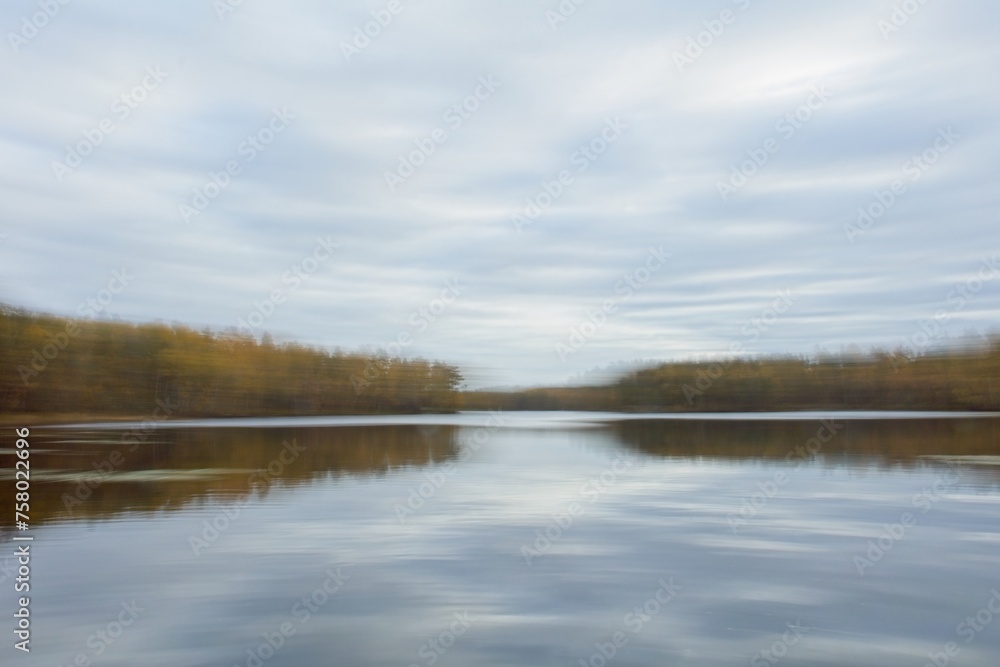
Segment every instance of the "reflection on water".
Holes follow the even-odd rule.
[[[138,444],[121,427],[37,430],[32,433],[33,651],[18,664],[62,665],[85,659],[96,665],[581,665],[923,665],[942,652],[955,665],[1000,665],[1000,571],[1000,434],[997,419],[773,421],[615,419],[565,413],[558,415],[465,415],[321,427],[285,419],[272,428],[157,428]],[[0,587],[11,584],[10,517],[0,514]],[[11,440],[4,435],[4,505],[11,506]],[[11,619],[13,600],[0,595],[0,614]]]
[[[36,430],[31,437],[33,481],[39,491],[32,501],[34,525],[53,519],[95,519],[127,512],[183,509],[190,503],[215,497],[267,495],[273,487],[301,485],[315,478],[343,475],[382,475],[395,468],[436,464],[457,454],[454,425],[424,425],[417,427],[393,426],[353,426],[336,429],[294,428],[211,430],[160,428],[140,440],[117,430]],[[0,525],[9,529],[13,517],[0,517]],[[8,480],[13,477],[12,465],[6,466]],[[13,489],[5,484],[5,493]]]
[[[752,420],[741,422],[710,420],[629,420],[612,423],[611,427],[624,444],[655,456],[694,458],[796,460],[818,456],[831,466],[839,462],[870,463],[881,465],[924,465],[929,459],[963,461],[970,465],[989,464],[1000,449],[1000,420],[994,418],[966,419],[855,420],[836,417],[813,421],[764,421]]]

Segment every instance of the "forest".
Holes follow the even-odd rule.
[[[976,347],[954,347],[951,351],[919,354],[878,350],[866,354],[830,355],[813,358],[786,356],[664,363],[627,373],[614,382],[602,386],[538,388],[512,392],[485,391],[468,393],[462,398],[465,409],[550,410],[616,410],[632,412],[744,412],[820,410],[907,410],[1000,411],[1000,336],[985,337]]]
[[[460,369],[442,362],[390,357],[386,354],[324,350],[293,343],[276,344],[267,334],[259,339],[234,331],[216,332],[177,325],[70,319],[0,305],[0,414],[108,416],[212,417],[441,412],[484,409],[525,410],[595,410],[641,412],[713,412],[823,410],[897,410],[1000,411],[1000,334],[983,338],[977,345],[921,354],[899,350],[814,357],[735,357],[723,360],[660,363],[622,374],[619,378],[603,385],[536,388],[514,391],[466,391]]]
[[[293,343],[276,344],[266,335],[260,340],[235,332],[198,331],[185,326],[67,319],[0,305],[0,414],[60,414],[175,417],[405,413],[457,410],[462,377],[457,368],[442,363],[394,358],[384,355],[321,350]]]

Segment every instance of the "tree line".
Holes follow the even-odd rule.
[[[178,325],[130,323],[63,318],[0,304],[0,413],[41,414],[71,413],[140,416],[156,413],[163,417],[353,414],[457,410],[463,378],[456,367],[434,361],[394,358],[384,354],[324,350],[293,343],[275,344],[268,335],[259,340],[235,331],[215,332]]]
[[[822,410],[901,410],[1000,411],[1000,335],[991,335],[974,348],[957,347],[949,351],[920,354],[874,350],[867,354],[824,355],[816,358],[784,356],[664,363],[626,373],[614,382],[595,386],[537,388],[513,392],[485,391],[467,393],[464,398],[466,408],[501,408],[509,410],[609,410],[665,412],[742,412]]]
[[[62,318],[0,304],[0,413],[111,415],[177,417],[404,413],[466,409],[545,410],[599,410],[673,412],[714,412],[824,410],[939,410],[1000,411],[1000,335],[986,336],[978,345],[930,353],[876,350],[866,354],[825,355],[813,358],[785,356],[663,363],[623,373],[617,380],[593,386],[535,388],[517,391],[464,391],[460,369],[442,362],[390,357],[383,353],[330,351],[292,343],[275,344],[267,334],[259,340],[237,331],[215,332],[178,325],[130,323]]]

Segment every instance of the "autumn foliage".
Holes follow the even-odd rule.
[[[508,410],[610,410],[665,412],[745,412],[820,410],[905,410],[1000,411],[1000,336],[994,336],[973,347],[956,347],[947,352],[908,355],[903,351],[873,351],[869,354],[829,355],[814,358],[774,357],[664,363],[627,373],[615,381],[601,386],[539,388],[513,392],[475,392],[465,395],[466,408],[502,407]]]
[[[195,330],[185,326],[68,319],[0,306],[0,413],[74,413],[142,416],[169,412],[169,416],[228,416],[358,414],[388,412],[452,411],[457,409],[462,378],[457,369],[446,364],[361,353],[332,352],[296,344],[274,344],[266,335],[262,341],[245,335]]]

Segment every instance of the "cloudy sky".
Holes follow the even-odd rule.
[[[814,3],[779,0],[585,2],[430,0],[326,3],[319,0],[176,0],[168,3],[68,0],[11,0],[0,9],[4,43],[0,49],[0,301],[58,314],[268,331],[278,339],[351,349],[405,341],[391,351],[452,361],[464,367],[472,386],[561,382],[583,371],[618,361],[720,356],[731,352],[808,354],[854,344],[929,348],[942,339],[995,328],[1000,310],[1000,269],[988,264],[1000,249],[997,214],[1000,197],[1000,42],[995,38],[1000,9],[985,0],[919,3],[860,0]]]

